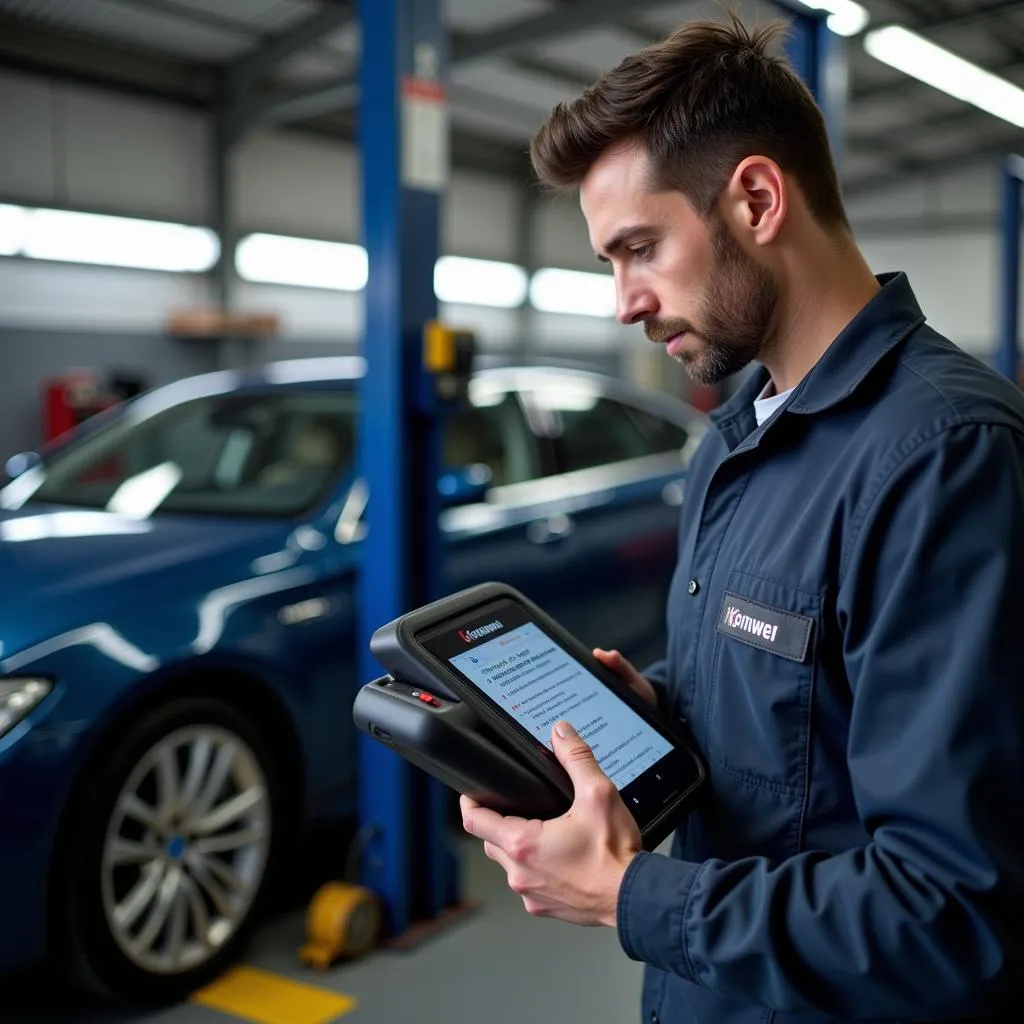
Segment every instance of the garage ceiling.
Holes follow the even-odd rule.
[[[232,114],[232,127],[240,133],[262,123],[288,124],[308,131],[351,138],[354,134],[359,31],[352,0],[49,0],[0,0],[0,67],[47,72],[212,109],[233,80],[251,82],[250,99]],[[521,175],[530,138],[552,105],[572,96],[627,53],[665,34],[686,18],[715,16],[720,9],[707,0],[445,0],[444,13],[452,38],[451,107],[453,161],[458,165]],[[1021,130],[874,61],[853,38],[849,41],[851,102],[847,113],[844,171],[846,193],[863,193],[906,178],[990,158],[1023,145]],[[900,23],[1015,83],[1024,85],[1024,3],[1005,0],[860,0],[872,16],[871,27]],[[758,0],[743,3],[741,13],[757,18],[778,12]]]

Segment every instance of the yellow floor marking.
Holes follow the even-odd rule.
[[[236,967],[192,996],[192,1002],[259,1024],[325,1024],[356,1008],[357,1001],[352,997],[292,980],[280,975],[249,967]]]

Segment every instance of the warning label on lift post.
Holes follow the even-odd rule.
[[[423,76],[406,75],[401,82],[402,141],[402,184],[407,187],[432,191],[442,191],[446,186],[448,175],[448,148],[447,97],[445,87],[437,81]]]

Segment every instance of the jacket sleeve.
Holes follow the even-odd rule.
[[[912,1020],[945,1020],[996,1012],[1024,987],[1024,583],[1024,438],[1008,426],[963,426],[917,441],[853,515],[835,606],[852,700],[847,756],[854,796],[869,842],[836,856],[810,850],[777,864],[760,859],[694,864],[642,852],[629,866],[618,900],[618,935],[626,953],[719,993],[783,1012],[814,1009],[846,1018],[890,1017]]]

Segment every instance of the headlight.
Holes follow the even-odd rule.
[[[0,738],[8,732],[40,703],[52,689],[52,683],[48,680],[32,678],[9,679],[0,679]]]

